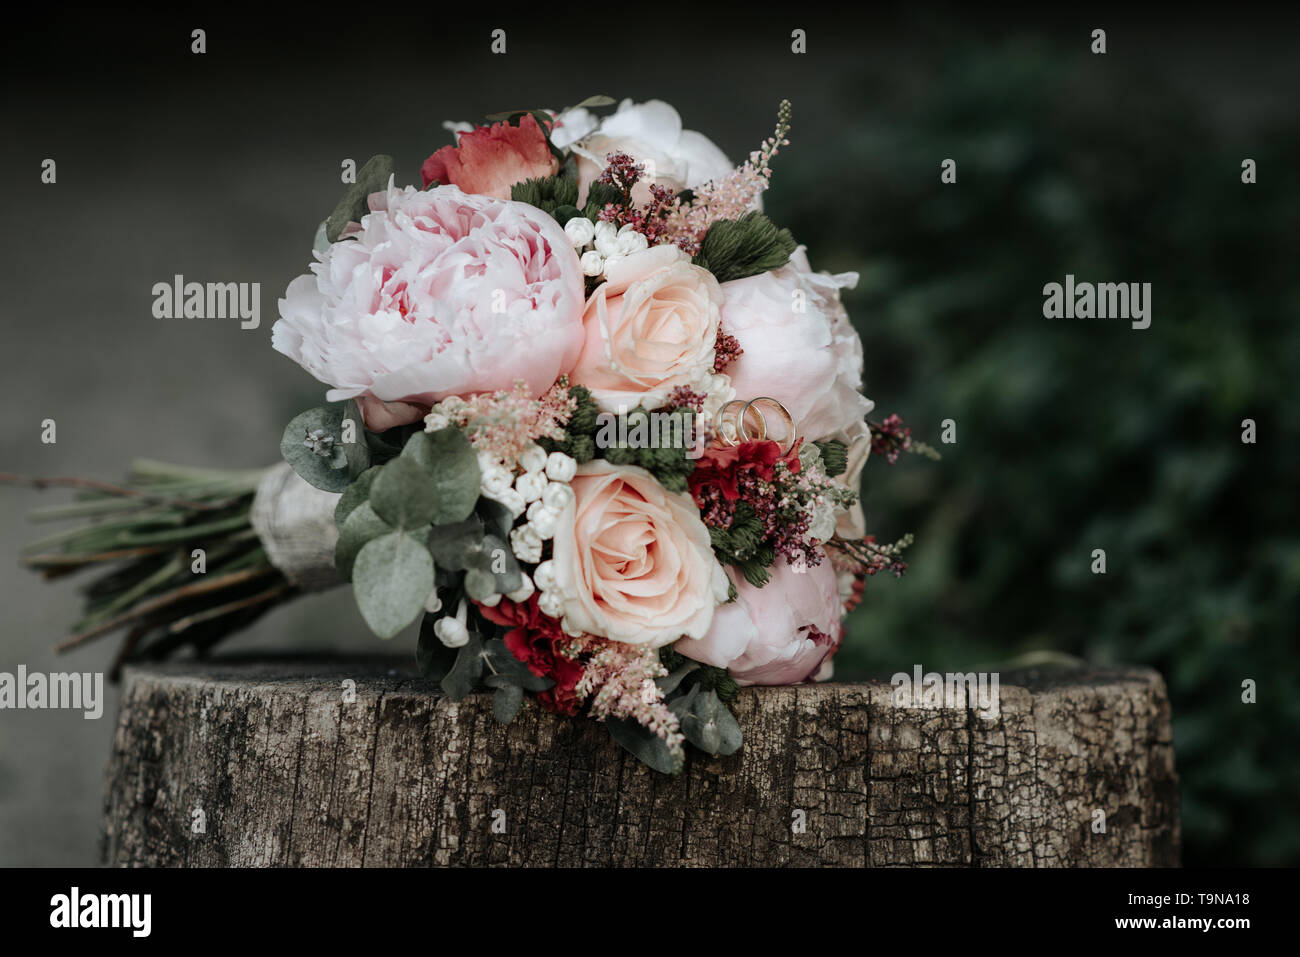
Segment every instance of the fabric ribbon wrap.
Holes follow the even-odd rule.
[[[282,462],[268,470],[258,483],[250,513],[251,524],[260,539],[270,561],[292,584],[304,591],[319,591],[341,584],[341,579],[335,567],[334,554],[338,533],[333,513],[341,495],[318,489],[301,479],[288,464]]]

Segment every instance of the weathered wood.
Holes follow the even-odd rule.
[[[111,865],[736,865],[1008,866],[1177,865],[1179,853],[1178,796],[1166,695],[1161,677],[1146,669],[1002,674],[1000,717],[989,722],[968,708],[930,710],[895,706],[892,687],[885,682],[746,689],[733,704],[747,743],[731,758],[692,756],[680,777],[656,775],[616,746],[596,722],[554,717],[530,702],[508,728],[495,723],[486,694],[451,704],[401,660],[337,660],[177,662],[133,668],[126,674],[106,797],[104,858]],[[1095,831],[1097,809],[1104,811],[1105,832]]]

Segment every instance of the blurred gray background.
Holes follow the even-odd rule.
[[[674,103],[686,126],[706,132],[736,161],[770,133],[779,100],[794,103],[792,145],[779,156],[769,208],[797,219],[815,268],[860,269],[852,238],[815,236],[819,208],[831,216],[858,171],[886,161],[889,141],[863,139],[862,129],[888,127],[909,94],[946,69],[958,46],[966,57],[1005,63],[1029,48],[1049,59],[1066,50],[1077,68],[1095,25],[1109,28],[1110,53],[1085,67],[1157,78],[1193,104],[1210,127],[1249,141],[1250,133],[1295,107],[1295,43],[1284,31],[1249,17],[1168,21],[1096,11],[1044,20],[1022,14],[970,16],[941,6],[907,15],[799,16],[738,27],[733,19],[692,21],[693,29],[679,36],[672,12],[641,22],[638,17],[603,39],[602,9],[590,8],[563,32],[558,12],[545,26],[506,18],[443,24],[429,10],[378,15],[371,20],[331,24],[320,13],[288,18],[267,13],[152,18],[147,24],[90,12],[6,36],[6,145],[0,160],[10,201],[0,298],[0,357],[9,399],[0,411],[0,471],[116,480],[136,456],[204,466],[257,467],[277,460],[283,424],[298,411],[321,402],[324,387],[269,348],[276,303],[287,282],[306,269],[315,227],[341,195],[340,162],[388,152],[412,183],[425,156],[449,141],[442,120],[477,120],[498,109],[560,107],[598,92]],[[116,688],[100,721],[85,721],[78,712],[0,711],[0,865],[88,865],[96,862],[104,769],[116,716]],[[29,507],[68,500],[67,494],[0,488],[0,671],[105,671],[115,637],[57,659],[49,649],[76,617],[77,581],[45,585],[16,564],[20,544],[47,531],[24,520]],[[349,595],[342,592],[298,602],[264,618],[225,649],[373,649]],[[152,285],[182,273],[188,281],[261,282],[262,327],[240,330],[238,320],[155,320]],[[906,351],[868,353],[868,389],[884,415],[901,407],[877,387],[874,368],[908,360]],[[936,182],[942,151],[915,168],[916,181]],[[906,487],[889,487],[867,512],[907,499]],[[873,145],[850,168],[843,162],[848,139]],[[808,30],[808,54],[789,53],[791,28]],[[490,30],[507,29],[508,54],[489,54]],[[207,53],[189,54],[191,28],[207,29]],[[41,185],[39,164],[57,160],[57,185]],[[57,420],[57,445],[42,445],[39,423]],[[917,425],[918,437],[937,442],[937,427]],[[394,639],[394,650],[413,650],[410,635]],[[873,87],[869,76],[890,76],[890,87]],[[889,224],[874,224],[888,244]]]

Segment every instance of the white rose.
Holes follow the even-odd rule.
[[[584,205],[589,186],[604,170],[608,153],[626,152],[644,165],[649,178],[637,183],[632,198],[641,205],[650,200],[649,185],[657,183],[678,192],[728,175],[735,168],[723,152],[704,135],[692,130],[683,130],[679,113],[668,103],[658,100],[637,104],[626,98],[615,112],[593,125],[591,115],[570,111],[558,115],[556,123],[571,132],[582,130],[580,138],[569,143],[578,160],[579,206]]]

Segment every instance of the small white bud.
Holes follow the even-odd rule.
[[[556,510],[544,507],[537,515],[530,520],[529,525],[534,529],[541,540],[550,540],[555,534],[560,513]]]
[[[529,472],[518,477],[515,482],[515,489],[527,504],[540,498],[547,483],[546,477],[541,471],[536,472]]]
[[[547,453],[539,445],[532,443],[518,456],[517,463],[526,473],[539,472],[546,468],[548,460]]]
[[[450,424],[450,419],[445,415],[439,412],[431,411],[424,419],[426,432],[435,432],[448,427]]]
[[[554,509],[558,512],[564,509],[574,498],[574,494],[570,486],[560,480],[549,482],[544,491],[540,501],[545,507]],[[548,464],[548,475],[550,470]]]
[[[628,231],[621,232],[617,239],[616,246],[616,253],[621,256],[626,256],[648,248],[648,242],[643,233],[624,228]]]
[[[558,584],[553,561],[549,560],[538,565],[533,574],[534,581],[538,589],[544,591],[551,591],[556,589]]]
[[[578,248],[582,248],[593,240],[595,233],[595,225],[584,216],[577,216],[568,220],[564,228],[565,234],[573,245]]]
[[[594,225],[594,242],[595,250],[603,256],[608,256],[614,253],[617,247],[617,229],[611,222],[601,221]]]
[[[575,459],[564,453],[556,451],[550,454],[546,460],[545,469],[547,477],[555,482],[568,483],[576,473],[577,464]]]
[[[458,648],[467,644],[469,636],[467,628],[464,623],[452,616],[445,616],[436,621],[434,625],[435,634],[446,647],[453,648]]]
[[[429,597],[427,598],[424,606],[427,613],[436,613],[442,609],[442,603],[439,597],[436,586],[431,591]]]
[[[583,254],[580,261],[584,275],[590,277],[595,277],[601,275],[604,270],[604,258],[601,253],[593,250]]]
[[[581,629],[574,627],[566,617],[561,620],[561,628],[564,633],[570,636],[575,637],[581,636],[583,633]]]
[[[513,476],[510,471],[499,465],[494,465],[481,473],[481,488],[484,494],[491,498],[501,499],[501,494],[510,490],[512,485]]]
[[[563,613],[563,603],[562,596],[557,592],[550,591],[543,592],[538,601],[538,608],[545,614],[553,618],[558,617]]]
[[[535,590],[534,584],[531,578],[525,573],[521,573],[521,584],[519,588],[514,591],[507,593],[506,597],[511,601],[517,603],[522,603],[526,601],[531,597]]]
[[[512,518],[517,518],[524,512],[526,505],[521,495],[514,488],[509,488],[497,495],[491,497],[503,505],[510,511]]]
[[[501,593],[493,593],[487,597],[478,601],[478,604],[487,607],[496,607],[499,603],[502,597]]]

